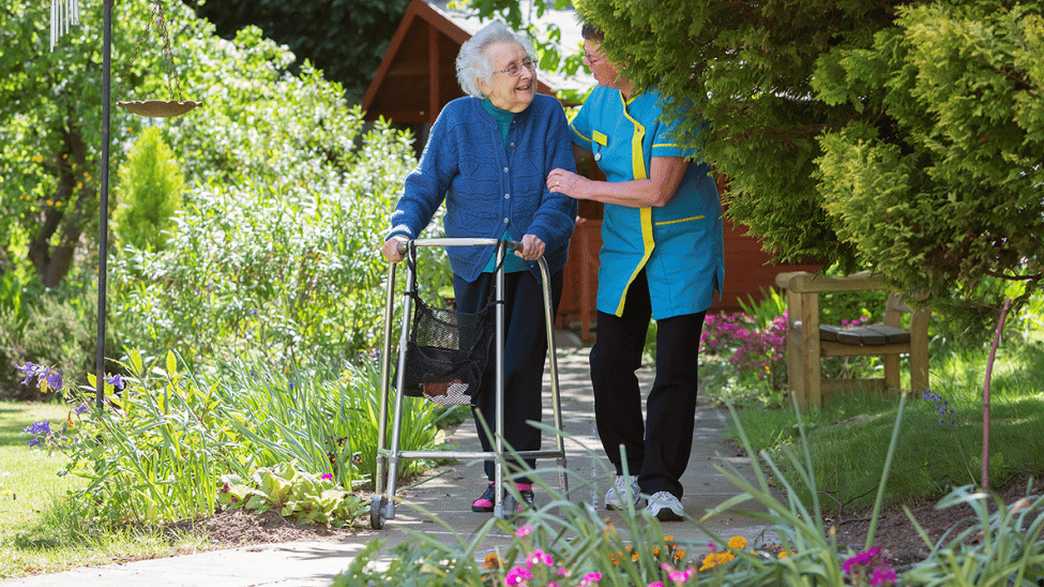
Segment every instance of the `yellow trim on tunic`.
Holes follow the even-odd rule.
[[[580,132],[571,124],[570,125],[570,129],[578,136],[582,139],[588,142],[592,142],[592,139],[585,136]]]
[[[679,145],[674,143],[661,143],[659,144],[654,144],[653,143],[652,148],[675,148],[679,147]]]
[[[704,219],[706,217],[703,215],[695,215],[671,220],[661,221],[655,222],[656,226],[662,226],[675,224]]]
[[[649,207],[639,208],[644,251],[643,256],[631,275],[628,279],[620,298],[615,314],[617,316],[622,316],[626,301],[627,293],[631,284],[647,263],[655,247],[653,232],[652,211]],[[627,106],[636,96],[627,101],[624,100],[622,93],[620,93],[621,105],[624,116],[632,123],[635,129],[632,135],[631,145],[633,180],[642,180],[647,178],[647,173],[644,161],[644,152],[642,143],[646,128],[630,115],[627,110]]]

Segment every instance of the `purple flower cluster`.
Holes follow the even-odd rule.
[[[869,321],[869,317],[865,316],[861,316],[857,318],[852,320],[847,320],[843,319],[840,321],[842,328],[854,328],[862,325]]]
[[[875,587],[893,585],[897,580],[897,575],[894,569],[879,558],[881,549],[875,546],[853,555],[845,560],[842,565],[843,572],[850,576],[864,576],[866,571],[872,569],[869,579],[869,585]]]
[[[111,384],[116,390],[120,390],[122,391],[125,387],[126,383],[122,376],[118,374],[107,376],[107,383]]]
[[[922,399],[926,401],[930,401],[934,404],[938,419],[938,425],[956,429],[957,423],[955,410],[949,405],[948,401],[938,394],[927,389],[922,395]]]
[[[772,378],[774,368],[779,365],[783,358],[787,320],[787,313],[777,316],[767,327],[760,329],[755,326],[753,318],[743,313],[707,314],[701,338],[702,346],[707,352],[716,353],[730,349],[734,349],[729,359],[730,363],[741,371],[754,373],[758,378],[764,380]]]
[[[61,374],[56,370],[37,363],[27,362],[17,369],[23,373],[22,385],[33,385],[34,379],[41,392],[53,391],[57,392],[61,390],[63,386],[63,380]]]
[[[28,442],[29,447],[35,447],[46,441],[53,434],[49,421],[44,420],[42,421],[35,422],[24,429],[24,432],[32,437]]]

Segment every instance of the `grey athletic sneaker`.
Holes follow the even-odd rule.
[[[630,491],[630,495],[633,500],[634,505],[638,507],[640,503],[640,492],[636,477],[628,475],[616,475],[613,485],[608,490],[605,495],[605,507],[609,510],[623,510],[628,491]]]
[[[669,492],[665,491],[660,491],[653,494],[649,497],[645,511],[654,517],[661,521],[681,521],[685,513],[681,503],[678,498]]]

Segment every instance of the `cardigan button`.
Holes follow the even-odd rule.
[[[509,223],[509,218],[505,217],[503,220],[504,225]]]
[[[504,173],[508,173],[510,168],[505,166],[503,169]]]

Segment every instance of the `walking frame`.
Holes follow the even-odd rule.
[[[505,490],[504,469],[505,451],[503,435],[504,355],[505,320],[504,309],[505,280],[503,262],[508,249],[521,252],[523,246],[515,241],[486,238],[437,238],[416,240],[400,243],[399,253],[407,253],[412,247],[459,247],[496,246],[495,331],[495,448],[494,452],[478,451],[400,450],[400,430],[403,398],[405,389],[406,352],[411,320],[411,299],[409,292],[415,289],[416,277],[414,268],[407,264],[407,285],[403,300],[394,411],[389,449],[387,445],[387,411],[390,389],[391,333],[394,310],[396,263],[391,263],[388,272],[381,366],[381,382],[374,494],[371,501],[370,524],[373,529],[382,529],[386,520],[395,519],[395,495],[399,460],[420,458],[495,459],[494,517],[505,520],[516,512],[517,500]],[[545,259],[541,256],[538,261],[541,276],[550,374],[553,420],[556,431],[556,448],[552,450],[528,450],[511,453],[521,459],[556,458],[564,493],[569,494],[559,389],[558,369],[553,331],[553,310],[549,270]]]

